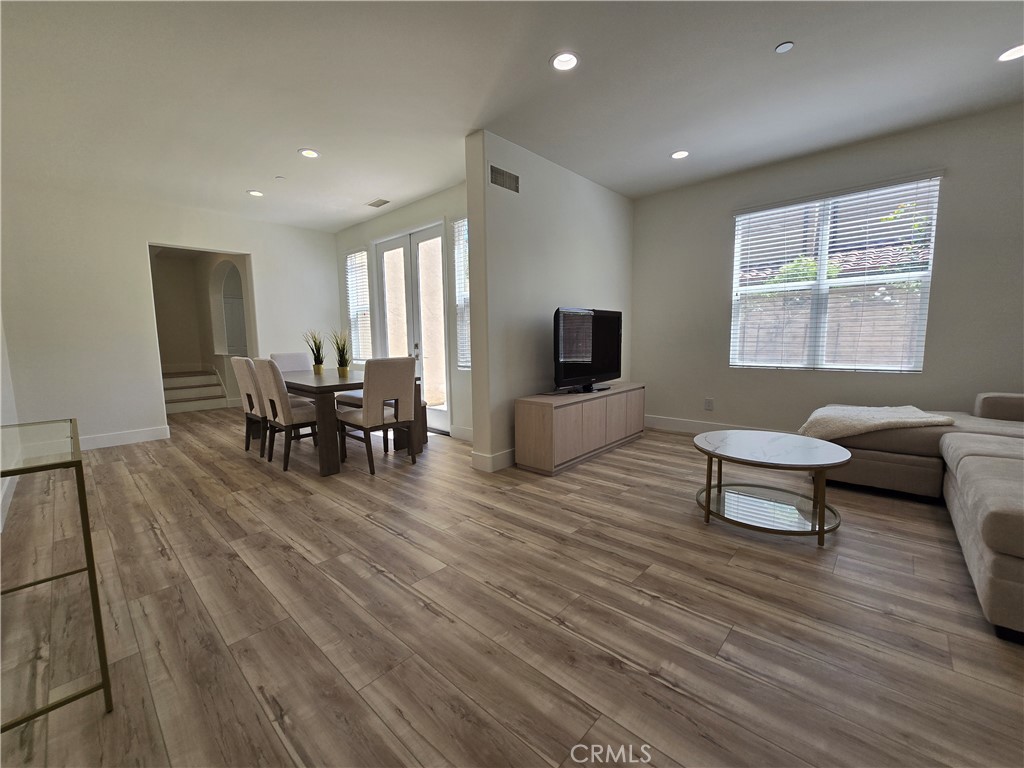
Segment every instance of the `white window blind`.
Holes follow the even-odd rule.
[[[922,371],[940,178],[924,180],[736,216],[730,365],[737,367],[774,367],[841,370]]]
[[[348,254],[346,261],[346,276],[349,317],[349,325],[351,337],[351,356],[354,361],[363,361],[372,358],[372,349],[367,252]]]
[[[457,368],[467,371],[471,366],[470,321],[469,264],[468,219],[463,219],[453,222],[454,259],[455,263],[456,326],[457,338]]]

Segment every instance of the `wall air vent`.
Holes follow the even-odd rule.
[[[368,206],[376,208],[380,208],[390,203],[391,201],[380,198],[374,200],[367,203]]]
[[[509,171],[490,165],[490,177],[491,183],[519,194],[519,176]]]

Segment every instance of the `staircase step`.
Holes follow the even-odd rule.
[[[163,385],[165,389],[179,388],[180,387],[202,385],[215,385],[219,384],[219,379],[215,374],[203,372],[198,372],[194,373],[170,375],[164,373],[163,380]]]
[[[210,397],[223,397],[224,393],[222,388],[218,382],[217,384],[178,386],[165,388],[165,401],[170,402],[186,400],[195,400]]]
[[[166,403],[166,412],[169,414],[176,413],[225,408],[229,405],[226,397],[209,397],[195,400],[174,401]]]

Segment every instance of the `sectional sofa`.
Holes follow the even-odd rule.
[[[828,479],[933,497],[944,497],[986,619],[995,625],[997,635],[1020,641],[1024,632],[1024,394],[985,393],[978,395],[973,413],[940,412],[953,418],[953,425],[881,430],[833,441],[850,449],[853,458],[849,464],[830,471]]]

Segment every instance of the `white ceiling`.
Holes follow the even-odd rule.
[[[464,137],[482,127],[630,198],[1023,98],[1024,64],[996,62],[999,53],[1024,41],[1024,4],[1017,2],[622,2],[293,3],[289,2],[2,3],[2,163],[5,195],[26,178],[89,193],[151,199],[334,232],[464,180]],[[582,64],[573,72],[557,73],[548,64],[551,55],[564,47],[578,52]],[[304,161],[295,150],[308,145],[323,152],[321,159]],[[774,46],[789,39],[797,45],[788,55],[774,54]],[[394,202],[378,211],[364,204],[380,196]],[[682,162],[668,159],[680,147],[693,153]],[[260,200],[244,194],[251,187],[266,192]]]

